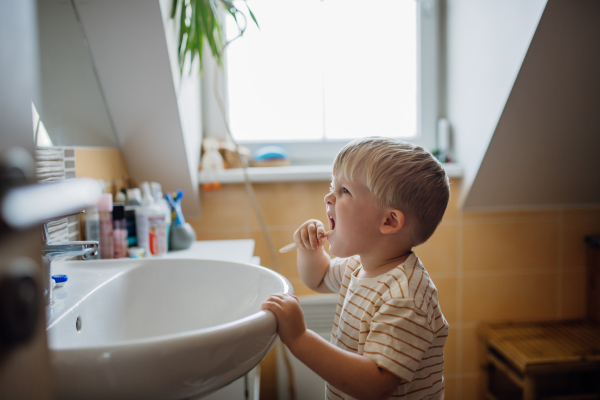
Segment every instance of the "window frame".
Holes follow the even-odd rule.
[[[403,139],[433,151],[437,146],[437,121],[440,116],[440,104],[439,97],[441,93],[440,86],[440,11],[439,0],[412,0],[417,2],[417,137]],[[308,165],[331,164],[339,150],[352,140],[328,139],[317,140],[295,141],[240,140],[236,142],[248,148],[252,155],[258,148],[269,145],[279,146],[286,150],[294,165]],[[202,93],[203,131],[205,136],[227,139],[227,129],[223,121],[213,90],[215,85],[213,79],[216,75],[214,61],[203,58],[205,69],[202,79]],[[221,76],[216,85],[224,100],[225,107],[227,107],[227,83],[225,77]],[[225,69],[227,65],[227,58],[225,54],[224,61]]]

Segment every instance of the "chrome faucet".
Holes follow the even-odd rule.
[[[47,227],[44,223],[43,228],[44,244],[42,250],[44,273],[44,297],[46,305],[50,305],[52,301],[52,279],[51,266],[52,262],[58,259],[71,257],[80,256],[85,260],[98,254],[98,241],[72,241],[50,242]]]
[[[80,256],[85,260],[92,256],[98,255],[98,241],[66,241],[64,242],[60,242],[46,243],[42,250],[42,255],[51,262],[57,259],[68,257]]]

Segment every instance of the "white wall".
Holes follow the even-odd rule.
[[[88,146],[119,147],[93,68],[89,52],[85,44],[72,4],[68,2],[53,0],[38,0],[38,19],[40,58],[40,78],[41,88],[40,95],[33,101],[54,146]]]
[[[600,112],[600,3],[596,0],[548,0],[547,4],[496,127],[494,133],[463,206],[465,210],[516,210],[597,206],[600,202],[600,182],[598,149],[600,149]]]
[[[199,87],[182,89],[175,82],[165,31],[165,18],[159,0],[76,0],[76,4],[88,41],[129,172],[136,181],[156,181],[161,183],[164,192],[182,189],[186,193],[182,203],[183,210],[187,217],[196,218],[200,215],[200,206],[197,173],[199,154],[200,121],[199,112]],[[188,83],[195,83],[193,78]]]
[[[464,169],[462,200],[471,187],[484,156],[543,11],[547,0],[447,0],[446,13],[447,94],[446,105],[447,115],[452,125],[456,157]]]
[[[189,170],[192,180],[198,182],[198,168],[200,161],[200,153],[202,134],[202,116],[201,87],[198,58],[190,66],[189,56],[184,66],[182,75],[179,70],[178,53],[178,39],[175,28],[175,20],[170,18],[173,0],[160,0],[160,4],[167,46],[180,117]],[[196,184],[193,189],[193,198],[199,198],[199,188]]]

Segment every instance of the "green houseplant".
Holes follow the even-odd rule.
[[[188,56],[192,62],[197,55],[199,59],[199,67],[202,71],[202,58],[205,42],[207,43],[213,57],[217,62],[219,66],[223,66],[223,52],[228,44],[243,35],[247,27],[247,16],[229,0],[173,0],[172,5],[171,18],[175,20],[178,31],[178,57],[180,70],[182,74],[185,61]],[[239,31],[238,36],[228,42],[225,37],[224,16],[230,14]],[[258,23],[250,8],[245,3],[247,12],[258,28]]]

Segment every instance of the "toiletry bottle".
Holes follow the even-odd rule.
[[[125,212],[125,206],[122,204],[115,204],[113,208],[113,231],[114,253],[114,258],[123,258],[128,257],[128,249],[127,234]]]
[[[112,208],[112,194],[102,194],[98,206],[100,242],[100,255],[101,259],[112,259],[114,255],[113,241]]]
[[[138,206],[131,206],[127,205],[125,208],[125,217],[126,221],[127,237],[128,247],[137,247],[138,242],[137,239],[136,220],[135,211]]]
[[[150,187],[148,182],[142,182],[142,205],[136,209],[136,226],[138,241],[138,247],[144,248],[147,256],[155,256],[167,253],[167,247],[165,227],[165,215],[159,206],[155,203],[150,191]]]
[[[114,198],[114,202],[117,203],[121,203],[125,204],[127,200],[127,199],[126,195],[124,191],[126,189],[122,189],[122,190],[117,192]]]
[[[127,205],[136,206],[137,206],[141,205],[142,199],[142,194],[140,189],[138,188],[130,188],[132,189],[127,189]]]
[[[85,240],[90,241],[95,241],[99,242],[100,240],[99,224],[100,224],[98,211],[97,207],[91,207],[86,209],[84,214]],[[100,259],[100,255],[98,253],[97,255],[88,257],[90,259]]]
[[[137,232],[136,225],[136,216],[135,212],[137,208],[141,205],[142,198],[141,197],[141,192],[139,188],[134,188],[130,189],[127,189],[127,203],[125,207],[125,212],[127,231],[127,238],[129,248],[138,246]]]
[[[169,243],[169,238],[172,220],[171,213],[171,208],[169,204],[163,195],[162,190],[160,183],[155,182],[151,182],[151,190],[155,201],[159,206],[162,210],[165,216],[165,231],[167,247]]]

